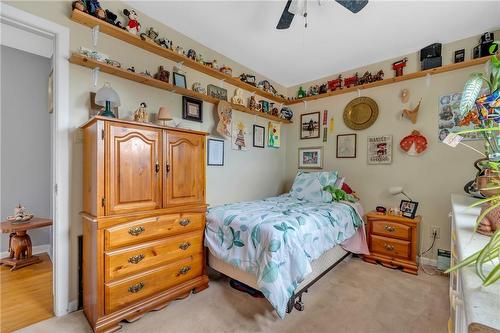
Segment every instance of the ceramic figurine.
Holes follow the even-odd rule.
[[[146,69],[145,71],[140,73],[142,75],[150,77],[153,77],[150,72]]]
[[[242,73],[239,77],[241,81],[247,83],[251,85],[256,86],[256,81],[255,83],[256,77],[253,75]]]
[[[392,68],[395,72],[395,76],[398,77],[403,75],[403,68],[405,67],[408,60],[406,57],[405,58],[396,62],[392,64]]]
[[[240,88],[236,88],[235,91],[234,95],[231,100],[232,103],[240,105],[244,105],[243,92],[244,91]]]
[[[118,16],[114,13],[107,9],[105,10],[106,16],[106,21],[111,24],[115,26],[123,29],[123,27],[121,21],[117,20],[118,18]]]
[[[132,66],[128,68],[127,67],[127,71],[129,71],[135,73],[135,68],[136,67]]]
[[[271,102],[270,105],[271,115],[278,117],[280,113],[278,109],[275,105],[275,103]]]
[[[194,84],[193,82],[192,89],[193,91],[204,94],[206,93],[206,90],[204,86],[202,86],[200,82],[195,82]]]
[[[136,10],[132,10],[124,9],[123,12],[125,16],[129,19],[129,21],[125,28],[129,32],[136,35],[139,34],[140,30],[140,24],[137,19],[137,15],[135,11]]]
[[[165,82],[169,82],[169,75],[170,75],[169,71],[165,70],[163,66],[159,66],[158,72],[154,75],[154,78]]]
[[[204,64],[204,60],[203,55],[199,53],[196,58],[196,61],[199,63]]]
[[[186,55],[189,59],[196,61],[196,57],[197,55],[195,50],[193,49],[189,49]]]
[[[175,48],[176,53],[180,54],[184,54],[183,48],[180,46],[176,46],[176,50]]]
[[[307,94],[306,91],[302,88],[304,87],[299,87],[298,93],[297,94],[297,98],[305,98]]]
[[[289,120],[291,120],[293,116],[293,114],[292,110],[288,107],[286,107],[286,106],[282,108],[280,112],[282,118]]]
[[[141,33],[139,37],[143,40],[149,40],[155,42],[159,35],[157,31],[155,31],[153,27],[150,27],[145,33]]]
[[[319,94],[323,94],[328,92],[328,87],[326,83],[325,83],[321,85],[320,84],[319,90]]]
[[[169,40],[163,37],[159,38],[155,41],[158,45],[159,45],[168,49],[172,50],[172,41]]]
[[[218,70],[224,74],[229,75],[227,76],[232,76],[232,68],[228,66],[224,66],[226,65],[223,66]]]
[[[314,85],[310,87],[308,92],[308,96],[314,96],[319,94],[319,87],[318,85]]]
[[[384,74],[383,70],[379,70],[373,77],[373,81],[372,82],[383,80],[384,76]]]
[[[252,110],[256,111],[260,111],[261,109],[261,105],[259,103],[258,104],[254,95],[251,95],[249,99],[249,108]]]
[[[366,84],[369,83],[373,82],[373,78],[371,73],[367,71],[366,71],[362,77],[358,79],[358,85]]]
[[[219,70],[219,66],[216,59],[215,58],[212,62],[212,68],[216,70]]]
[[[349,88],[352,85],[356,86],[357,84],[358,86],[358,74],[357,72],[351,77],[345,78],[344,81],[344,86],[345,88]]]
[[[105,62],[108,60],[110,60],[110,57],[108,55],[101,53],[97,51],[92,50],[82,47],[79,48],[79,53],[85,56],[100,62]]]
[[[211,62],[203,62],[204,65],[210,68],[213,68],[213,63]]]
[[[118,61],[110,59],[106,59],[105,62],[110,65],[118,68],[121,68],[121,64]]]
[[[106,13],[104,9],[101,6],[98,0],[86,0],[85,3],[89,14],[98,18],[102,20],[106,20]]]
[[[142,122],[144,123],[148,122],[149,115],[147,110],[146,107],[147,107],[146,103],[142,102],[140,105],[140,106],[134,113],[133,118],[134,116],[134,121]]]
[[[337,79],[331,80],[327,82],[328,86],[328,90],[333,91],[334,91],[337,89],[342,89],[342,77],[340,74]]]
[[[19,203],[16,207],[15,209],[15,213],[13,216],[9,216],[8,215],[7,220],[20,223],[21,222],[26,222],[30,220],[34,217],[34,215],[30,213]]]
[[[87,8],[85,4],[82,0],[76,0],[78,1],[73,1],[72,6],[73,11],[75,9],[83,12],[88,13],[88,12]]]

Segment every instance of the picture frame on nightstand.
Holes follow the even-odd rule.
[[[405,200],[401,200],[400,207],[401,215],[407,218],[413,219],[415,218],[418,205],[418,202],[416,202]]]

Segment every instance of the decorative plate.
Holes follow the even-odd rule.
[[[378,106],[374,100],[368,97],[358,97],[349,102],[345,108],[343,116],[344,121],[346,125],[350,128],[354,130],[360,130],[365,129],[371,126],[376,120],[378,116]]]

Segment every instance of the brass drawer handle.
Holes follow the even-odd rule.
[[[183,267],[179,270],[179,271],[177,276],[181,275],[185,275],[186,274],[191,270],[191,266],[185,266]]]
[[[389,251],[393,251],[394,250],[394,246],[386,243],[384,243],[384,248]]]
[[[129,228],[128,233],[133,236],[137,236],[146,230],[145,229],[145,228],[141,226],[139,227],[135,227]]]
[[[180,225],[183,226],[187,226],[190,222],[190,220],[186,218],[185,219],[181,219],[179,222]]]
[[[137,264],[145,258],[144,254],[141,254],[133,256],[128,259],[128,262],[132,264]]]
[[[183,250],[187,250],[191,245],[192,244],[188,242],[184,242],[180,244],[179,247],[179,248]]]
[[[128,290],[131,293],[136,293],[143,289],[144,287],[144,283],[142,282],[135,284],[129,287]]]
[[[389,232],[393,232],[397,229],[395,227],[386,225],[385,224],[384,229]]]

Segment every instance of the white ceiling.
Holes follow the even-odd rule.
[[[445,43],[476,35],[500,26],[500,1],[371,1],[360,13],[354,15],[332,0],[310,1],[308,7],[308,28],[304,30],[304,19],[296,16],[289,30],[275,30],[286,1],[125,1],[132,7],[228,57],[285,86],[289,86],[414,52],[433,42]]]

